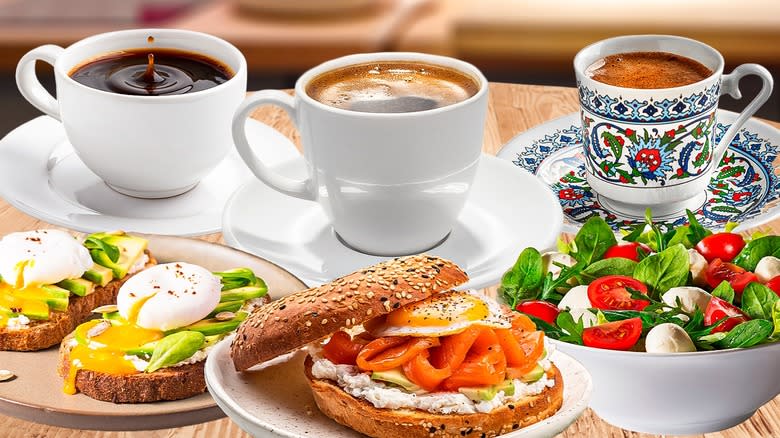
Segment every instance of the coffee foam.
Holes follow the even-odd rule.
[[[314,78],[306,87],[307,94],[315,100],[333,107],[360,112],[391,113],[422,111],[446,106],[463,101],[476,94],[479,88],[478,82],[462,72],[444,67],[419,63],[399,61],[389,61],[354,65],[330,71]]]
[[[697,61],[684,56],[665,52],[630,52],[610,55],[596,61],[586,69],[585,74],[596,81],[619,87],[641,89],[656,89],[669,88],[687,85],[703,80],[712,75],[713,71]]]

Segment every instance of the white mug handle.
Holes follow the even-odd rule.
[[[713,170],[717,167],[727,150],[731,142],[743,125],[768,99],[772,93],[773,85],[773,79],[769,71],[761,65],[755,64],[742,64],[735,68],[731,73],[722,76],[721,90],[720,91],[721,95],[728,94],[735,99],[741,99],[742,95],[739,89],[739,81],[744,77],[750,75],[755,75],[761,78],[763,83],[762,88],[753,100],[749,103],[730,127],[724,134],[715,149]]]
[[[37,77],[35,69],[36,61],[40,60],[48,63],[54,66],[57,59],[64,51],[64,48],[54,45],[44,45],[31,50],[22,57],[17,65],[15,76],[18,88],[22,95],[34,106],[41,111],[54,118],[61,121],[58,101],[43,87]]]
[[[245,99],[236,111],[232,123],[232,133],[233,139],[240,156],[257,178],[270,187],[284,194],[312,201],[316,201],[316,192],[312,186],[312,182],[310,177],[303,180],[296,180],[280,174],[268,167],[257,157],[249,144],[245,130],[245,121],[249,117],[256,107],[264,105],[275,105],[285,110],[297,127],[298,123],[294,98],[285,92],[274,90],[263,90],[255,93]]]

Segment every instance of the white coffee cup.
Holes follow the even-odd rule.
[[[338,236],[348,245],[365,253],[381,255],[396,255],[417,253],[434,247],[447,237],[469,194],[480,158],[488,94],[488,82],[479,70],[471,64],[447,57],[416,53],[372,53],[347,56],[326,62],[304,73],[296,83],[294,97],[280,91],[266,90],[255,93],[246,99],[237,111],[233,121],[233,139],[240,154],[254,174],[267,185],[285,194],[320,203],[331,221]],[[429,110],[401,113],[367,113],[336,108],[317,101],[306,93],[307,86],[312,79],[324,73],[347,66],[380,61],[396,61],[444,66],[466,74],[479,86],[476,94],[458,103]],[[268,104],[282,107],[298,127],[309,176],[303,180],[293,180],[264,165],[254,154],[244,131],[245,120],[256,107]]]
[[[82,40],[64,49],[55,45],[45,45],[31,50],[18,62],[15,79],[22,95],[38,109],[63,123],[68,139],[84,164],[117,192],[143,198],[160,198],[174,196],[188,191],[220,163],[232,146],[230,127],[233,113],[245,96],[247,68],[245,59],[239,50],[228,42],[206,34],[182,30],[158,29],[137,29],[100,34]],[[151,49],[170,48],[202,54],[224,63],[234,71],[234,77],[210,89],[179,95],[143,96],[118,94],[92,88],[75,81],[68,75],[74,67],[111,52],[147,47]],[[56,83],[57,100],[46,91],[35,76],[35,63],[39,60],[53,64]],[[155,40],[151,43],[146,39],[151,36]]]

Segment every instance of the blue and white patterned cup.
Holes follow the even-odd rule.
[[[696,210],[703,199],[712,171],[720,161],[738,130],[770,96],[773,85],[772,75],[763,67],[756,64],[741,64],[729,74],[723,74],[724,60],[720,53],[706,44],[682,37],[658,35],[638,35],[612,38],[595,43],[581,50],[573,60],[580,100],[587,178],[588,182],[598,194],[605,207],[627,214],[642,216],[647,207],[652,208],[654,216],[661,217],[689,208]],[[598,60],[610,55],[629,52],[668,52],[694,59],[709,68],[714,73],[706,79],[686,86],[660,89],[636,89],[619,87],[599,82],[586,75],[587,68]],[[737,99],[742,98],[737,84],[745,75],[757,75],[764,81],[761,91],[746,107],[718,144],[713,141],[719,95],[728,94]]]

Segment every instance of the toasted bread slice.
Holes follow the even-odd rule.
[[[306,357],[305,370],[317,406],[325,415],[346,426],[371,437],[393,438],[468,437],[494,437],[538,422],[555,414],[563,403],[563,381],[559,370],[554,365],[548,372],[548,376],[555,380],[555,385],[534,396],[530,396],[513,403],[502,406],[488,413],[460,414],[438,414],[412,409],[383,409],[374,407],[371,403],[354,397],[342,390],[333,381],[314,378],[311,373],[312,361],[311,357]]]
[[[166,367],[150,373],[141,373],[126,375],[117,375],[91,370],[81,369],[76,372],[75,381],[75,386],[78,391],[94,399],[116,403],[144,403],[188,398],[203,393],[206,389],[204,373],[205,360],[199,362],[172,367]],[[69,375],[71,363],[70,352],[75,344],[72,333],[64,338],[60,347],[59,361],[57,367],[58,375],[65,378]],[[265,303],[270,302],[270,297],[266,295],[262,298]]]
[[[141,403],[168,400],[177,400],[187,398],[202,393],[207,389],[204,376],[204,360],[196,363],[167,368],[163,368],[152,373],[142,373],[126,375],[116,375],[90,370],[77,370],[75,383],[77,390],[94,399],[117,403]],[[62,341],[57,369],[59,375],[64,378],[68,375],[71,366],[70,353],[73,345],[71,333]]]
[[[100,306],[115,303],[119,289],[132,275],[128,275],[120,280],[113,280],[104,287],[97,286],[94,292],[83,297],[75,296],[70,296],[67,311],[63,312],[50,312],[49,320],[31,321],[28,327],[19,329],[10,330],[4,327],[0,329],[0,351],[33,351],[45,349],[58,344],[80,324],[86,321],[91,316],[92,310]],[[146,251],[149,261],[144,268],[154,265],[156,261],[148,251]]]

